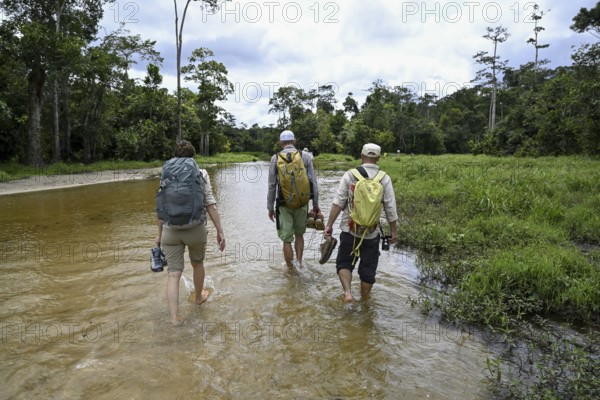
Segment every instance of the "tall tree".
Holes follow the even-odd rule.
[[[53,113],[52,111],[53,119],[53,135],[52,158],[53,162],[58,162],[60,158],[60,130],[59,121],[60,123],[59,114],[59,79],[58,74],[55,73],[53,77],[52,97]],[[61,20],[64,8],[67,4],[67,0],[57,0],[54,2],[55,28],[55,36],[58,42],[61,31]]]
[[[83,162],[88,163],[93,162],[99,144],[103,142],[103,135],[109,135],[112,127],[107,125],[102,117],[106,110],[105,103],[112,87],[117,87],[122,75],[117,73],[120,61],[117,55],[108,48],[104,43],[99,44],[101,45],[88,48],[83,56],[82,61],[78,67],[77,75],[74,81],[74,101],[77,105],[78,123],[77,131],[83,144]]]
[[[181,140],[182,135],[181,130],[182,101],[181,92],[181,61],[183,38],[183,30],[188,7],[192,0],[187,0],[185,0],[185,4],[181,18],[179,22],[179,13],[177,4],[177,0],[173,0],[174,4],[175,18],[176,55],[177,94],[178,108],[178,118],[177,141]],[[221,0],[193,0],[194,1],[199,1],[212,12],[216,11],[221,6],[218,4],[224,2]],[[224,0],[229,1],[231,0]]]
[[[28,110],[27,83],[25,77],[27,73],[27,69],[23,61],[16,56],[20,53],[18,48],[20,41],[14,34],[13,29],[9,26],[9,22],[0,23],[0,60],[0,160],[7,160],[12,159],[24,162],[26,158],[27,139],[21,133],[27,119],[22,117],[27,116]]]
[[[499,26],[495,28],[487,27],[487,34],[482,37],[493,42],[493,55],[490,56],[487,51],[481,51],[474,56],[478,64],[483,64],[485,68],[477,72],[475,81],[479,81],[485,79],[487,84],[491,85],[491,94],[488,127],[489,130],[493,130],[495,126],[496,114],[497,93],[498,89],[498,75],[505,67],[508,61],[500,61],[498,54],[498,44],[506,41],[510,35],[505,27]]]
[[[61,158],[61,147],[65,150],[66,157],[70,157],[70,123],[69,119],[68,84],[69,78],[84,46],[88,44],[94,39],[97,32],[99,22],[103,15],[102,4],[109,3],[115,0],[101,1],[73,0],[55,0],[51,2],[54,19],[54,52],[50,65],[50,74],[52,82],[52,117],[53,121],[52,134],[52,160],[56,162]],[[62,104],[65,116],[63,142],[61,146],[60,117],[61,103]]]
[[[19,43],[14,49],[16,53],[15,56],[23,62],[27,68],[27,80],[28,86],[27,91],[29,100],[28,123],[28,141],[27,164],[38,167],[43,164],[40,133],[41,111],[43,88],[46,81],[49,55],[51,52],[53,31],[49,29],[51,14],[48,8],[39,2],[32,2],[26,5],[24,2],[7,0],[0,4],[10,21],[13,37]]]
[[[331,114],[335,109],[335,104],[337,103],[337,99],[335,97],[335,90],[331,84],[327,85],[323,85],[318,87],[317,103],[317,109],[323,109],[326,113]]]
[[[228,94],[233,93],[233,86],[227,78],[227,69],[222,63],[208,59],[214,57],[214,53],[210,50],[205,48],[200,48],[194,50],[189,58],[189,65],[182,67],[181,73],[188,75],[184,79],[198,84],[197,105],[198,113],[200,117],[202,125],[202,129],[199,150],[200,154],[205,155],[209,155],[210,139],[210,134],[211,130],[216,124],[218,115],[224,110],[215,103],[226,100]]]
[[[310,106],[312,102],[313,96],[307,93],[302,89],[291,85],[289,86],[283,86],[278,88],[269,101],[269,113],[279,113],[278,124],[278,128],[283,129],[289,128],[294,122],[297,119],[307,112],[310,112]]]
[[[132,65],[136,64],[138,59],[148,61],[155,65],[160,66],[163,60],[159,52],[155,50],[156,41],[148,40],[143,40],[139,34],[133,35],[129,35],[129,30],[125,29],[121,26],[118,30],[106,35],[103,40],[106,47],[110,48],[122,61],[120,64],[123,75],[127,80],[128,76],[128,71]]]
[[[359,113],[359,109],[357,101],[352,97],[354,93],[350,92],[349,92],[343,103],[344,109],[345,112],[349,113],[351,117]]]
[[[58,55],[62,46],[61,35],[63,31],[61,25],[62,15],[72,11],[77,14],[76,19],[83,28],[79,30],[79,34],[93,32],[97,29],[98,22],[102,16],[102,4],[109,1],[95,0],[57,0],[53,1],[35,0],[20,1],[16,0],[4,0],[0,5],[6,16],[11,22],[14,34],[19,40],[18,52],[16,56],[24,62],[28,69],[29,120],[28,133],[28,164],[39,167],[43,162],[41,148],[40,128],[41,120],[41,105],[44,87],[50,72],[57,77],[56,70]],[[57,144],[58,130],[57,126],[58,100],[58,84],[54,84],[53,89],[53,96],[54,110],[53,114],[54,126],[54,133],[52,150],[54,154],[53,158],[57,159],[59,148]]]
[[[551,45],[547,44],[539,44],[539,33],[546,29],[538,25],[545,13],[543,11],[539,11],[539,7],[536,3],[534,6],[534,11],[531,18],[534,22],[534,28],[533,30],[534,34],[533,38],[528,39],[527,43],[532,44],[535,48],[534,71],[534,85],[537,85],[538,81],[538,73],[540,65],[549,62],[546,60],[539,60],[539,50],[542,49],[547,48]]]
[[[579,33],[588,32],[600,39],[600,1],[593,8],[589,9],[585,8],[581,8],[579,12],[573,19],[573,23],[570,28]]]
[[[466,153],[472,150],[481,140],[488,121],[487,104],[476,88],[463,88],[451,94],[442,98],[436,102],[434,113],[439,115],[439,126],[443,134],[446,151],[450,153]]]

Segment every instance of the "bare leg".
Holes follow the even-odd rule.
[[[167,299],[170,315],[170,321],[173,326],[177,326],[181,324],[178,314],[179,292],[179,284],[182,272],[168,272],[167,291]]]
[[[288,269],[293,270],[293,262],[292,264],[293,258],[293,252],[292,247],[290,242],[283,242],[283,249],[284,259]]]
[[[303,251],[304,245],[304,236],[302,235],[295,235],[295,248],[297,260],[298,260],[299,268],[302,268]]]
[[[350,270],[346,269],[341,269],[338,273],[341,284],[344,291],[344,301],[348,303],[353,301],[353,295],[352,297],[351,287],[352,273]]]
[[[193,265],[193,279],[195,290],[195,304],[199,305],[208,300],[209,292],[203,289],[204,282],[205,276],[205,270],[202,262],[198,264]]]
[[[373,286],[373,284],[369,284],[364,282],[361,282],[361,299],[363,300],[367,300],[370,296],[371,290]]]

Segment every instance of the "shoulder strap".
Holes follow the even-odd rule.
[[[368,174],[365,169],[364,167],[360,166],[359,167],[351,170],[352,173],[359,181],[368,178]],[[380,182],[386,174],[385,172],[380,170],[377,174],[373,179],[373,181],[378,182]]]
[[[370,178],[369,177],[367,172],[365,168],[362,165],[356,168],[356,170],[366,179]]]
[[[386,174],[385,172],[380,170],[373,180],[376,182],[381,182],[381,181]]]
[[[359,171],[358,169],[354,168],[355,169],[351,169],[351,173],[355,176],[358,181],[364,180],[365,178]]]
[[[295,151],[285,152],[283,151],[279,152],[279,157],[281,157],[286,163],[290,163],[294,157],[296,153],[299,153],[301,157],[302,155],[301,151],[297,150]]]

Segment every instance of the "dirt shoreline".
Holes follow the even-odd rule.
[[[95,184],[141,180],[159,176],[161,171],[162,167],[156,167],[145,169],[109,170],[84,173],[77,173],[61,175],[41,175],[5,182],[0,182],[0,195],[8,195],[48,190],[69,188]]]

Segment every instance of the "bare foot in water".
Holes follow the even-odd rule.
[[[211,293],[211,291],[207,289],[204,289],[201,293],[200,299],[196,299],[194,300],[194,304],[199,305],[207,301]]]
[[[178,317],[174,319],[171,319],[171,325],[174,327],[178,327],[183,325],[184,323],[185,322]]]
[[[353,302],[353,298],[352,294],[348,292],[349,293],[344,293],[344,301],[345,303],[349,303]]]

